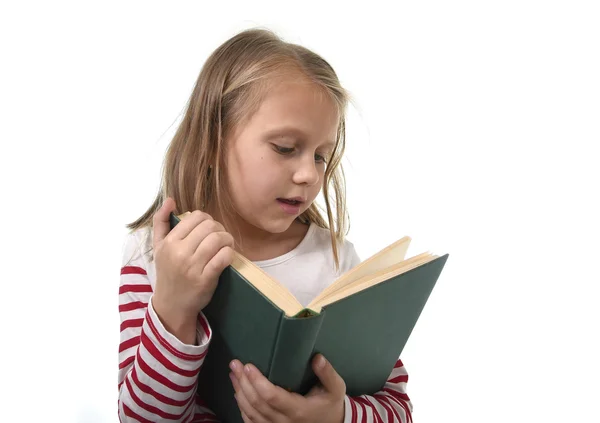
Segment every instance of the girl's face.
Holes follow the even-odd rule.
[[[287,79],[270,88],[266,97],[254,115],[236,130],[228,140],[227,169],[233,201],[237,212],[244,222],[258,229],[271,233],[281,233],[287,230],[296,218],[308,208],[321,190],[326,164],[335,145],[338,125],[338,114],[336,106],[320,88],[301,78]]]

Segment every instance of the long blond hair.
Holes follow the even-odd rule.
[[[248,120],[258,108],[269,86],[269,82],[287,72],[299,72],[323,90],[337,107],[339,119],[336,144],[325,171],[323,185],[323,197],[325,202],[327,219],[323,217],[321,208],[315,201],[299,218],[303,223],[311,222],[330,231],[335,264],[339,268],[339,246],[347,233],[349,226],[349,219],[346,207],[345,182],[341,161],[345,148],[345,112],[349,97],[331,66],[319,55],[302,46],[285,42],[271,31],[263,29],[250,29],[237,34],[218,47],[205,62],[186,106],[185,114],[168,148],[163,162],[162,175],[159,191],[153,203],[141,217],[125,226],[132,231],[152,225],[152,218],[167,197],[173,197],[177,206],[176,214],[203,208],[208,204],[214,204],[222,215],[224,227],[229,231],[234,214],[224,169],[226,147],[224,141],[234,128]],[[332,201],[335,205],[335,218],[332,209]]]

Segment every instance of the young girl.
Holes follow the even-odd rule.
[[[196,394],[197,378],[212,338],[211,326],[201,311],[210,301],[222,270],[231,263],[233,247],[281,282],[306,306],[328,284],[360,262],[352,243],[344,239],[346,227],[343,175],[340,162],[344,150],[346,94],[331,66],[317,54],[297,45],[287,43],[265,30],[247,30],[228,40],[210,56],[199,75],[183,120],[172,141],[165,158],[160,192],[149,210],[127,228],[132,230],[125,241],[119,293],[120,331],[118,384],[119,394],[118,405],[120,422],[142,421],[215,422],[219,420]],[[320,381],[305,397],[272,385],[252,364],[232,361],[230,377],[244,422],[411,422],[412,405],[406,393],[407,373],[399,359],[381,392],[351,398],[345,394],[345,383],[323,356],[316,356],[312,365]],[[194,212],[169,232],[168,214],[187,211]],[[326,218],[314,201],[323,188]]]

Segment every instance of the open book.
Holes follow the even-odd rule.
[[[234,258],[231,266],[266,297],[282,310],[288,316],[297,316],[307,309],[318,314],[324,306],[349,296],[436,259],[440,256],[426,252],[407,259],[405,257],[412,238],[405,236],[362,262],[337,279],[304,308],[298,301],[284,286],[238,252],[234,250]],[[180,220],[191,212],[187,212],[176,217]]]
[[[212,338],[199,378],[198,392],[222,422],[242,422],[229,377],[229,362],[236,357],[243,363],[252,363],[274,384],[304,395],[317,381],[310,363],[316,353],[322,353],[345,381],[347,394],[353,396],[376,393],[383,386],[402,351],[437,281],[448,257],[425,253],[405,259],[411,238],[404,237],[385,248],[347,272],[330,285],[305,308],[293,296],[286,288],[241,254],[236,253],[232,264],[223,271],[210,303],[202,311],[210,325]],[[171,212],[171,229],[188,214],[176,216]]]

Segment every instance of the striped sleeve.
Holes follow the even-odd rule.
[[[408,374],[401,360],[398,359],[387,381],[382,390],[372,395],[364,395],[356,397],[345,396],[345,416],[344,423],[382,423],[387,422],[408,423],[412,423],[412,416],[413,406],[406,392],[406,385],[408,381]]]
[[[120,274],[119,299],[120,333],[118,377],[118,411],[120,422],[151,422],[160,421],[183,422],[217,422],[216,416],[208,409],[196,395],[198,377],[212,334],[209,324],[202,313],[198,316],[197,333],[197,345],[186,345],[165,329],[152,306],[152,286],[147,273],[147,260],[138,252],[140,243],[134,233],[129,235],[124,248],[124,259]]]

